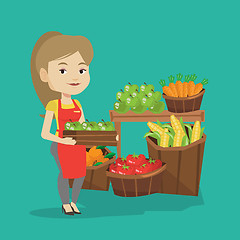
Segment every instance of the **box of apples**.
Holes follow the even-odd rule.
[[[160,101],[162,96],[161,92],[157,91],[154,91],[155,87],[151,84],[148,85],[145,83],[139,87],[138,85],[129,83],[129,84],[124,87],[124,92],[121,88],[121,91],[117,92],[116,96],[117,102],[114,103],[114,109],[116,112],[124,114],[131,110],[135,113],[139,114],[144,113],[147,109],[153,113],[157,114],[161,113],[164,109],[165,107],[165,103],[161,101]]]
[[[115,195],[126,197],[134,197],[147,195],[155,193],[160,193],[163,191],[161,182],[162,180],[162,174],[166,168],[166,164],[159,160],[148,159],[142,154],[138,155],[132,154],[134,155],[128,155],[127,158],[121,157],[123,158],[117,158],[115,162],[111,164],[106,172],[107,176],[109,177],[112,184],[113,190]]]
[[[103,145],[106,146],[117,146],[118,136],[113,123],[111,122],[105,122],[102,118],[102,122],[97,123],[92,121],[90,122],[87,120],[81,124],[80,122],[74,122],[70,121],[65,124],[65,129],[63,132],[63,137],[71,137],[76,140],[78,146],[79,145],[85,145],[88,147]]]

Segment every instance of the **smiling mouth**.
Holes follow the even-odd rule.
[[[75,86],[77,86],[81,84],[79,83],[68,83],[68,85]]]

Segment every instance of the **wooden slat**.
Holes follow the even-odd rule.
[[[64,135],[64,137],[71,137],[76,140],[79,141],[77,140],[84,141],[100,141],[98,142],[103,141],[116,141],[116,136],[87,136],[71,135]]]
[[[171,117],[169,116],[174,115],[178,118],[182,117],[184,122],[194,122],[198,120],[198,121],[203,122],[205,121],[205,111],[203,110],[199,110],[191,112],[183,113],[176,113],[170,112],[166,110],[159,114],[154,114],[152,113],[148,110],[141,114],[137,114],[131,111],[126,112],[128,113],[122,114],[118,113],[113,110],[109,110],[111,121],[116,123],[119,122],[142,122],[155,121],[159,120],[161,122],[169,122]]]
[[[69,135],[74,136],[76,135],[81,136],[115,136],[116,138],[117,132],[118,131],[80,131],[68,130],[64,130],[63,133],[64,136],[71,136]]]
[[[77,145],[81,145],[96,146],[100,146],[98,145],[107,146],[117,146],[117,141],[91,141],[81,140],[77,140],[76,143]]]

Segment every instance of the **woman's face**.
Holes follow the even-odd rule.
[[[78,94],[85,90],[89,84],[90,80],[89,70],[89,66],[87,66],[79,52],[74,53],[74,54],[51,61],[48,64],[48,72],[44,68],[40,69],[40,77],[44,82],[48,82],[50,88],[55,91],[67,94],[74,95]]]

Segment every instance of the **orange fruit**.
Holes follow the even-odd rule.
[[[96,146],[93,146],[89,151],[90,158],[91,157],[97,159],[102,155],[103,155],[102,150],[100,149],[96,149]]]

